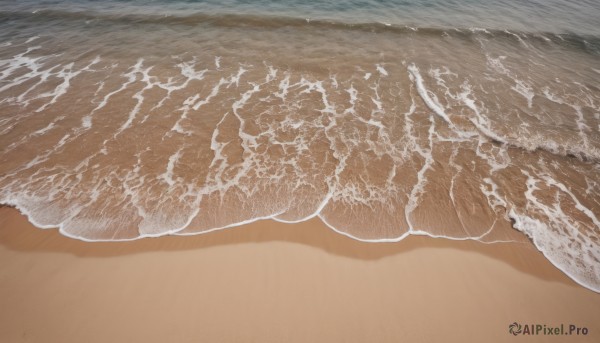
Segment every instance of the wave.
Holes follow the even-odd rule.
[[[586,51],[596,54],[600,54],[600,37],[588,35],[583,35],[567,32],[560,33],[552,32],[529,32],[514,30],[510,28],[501,29],[493,28],[465,27],[425,27],[417,25],[405,25],[393,23],[375,22],[347,22],[330,19],[316,19],[285,16],[219,13],[195,13],[186,15],[168,14],[141,14],[105,13],[89,11],[82,12],[43,9],[31,12],[19,11],[0,11],[0,21],[8,21],[20,19],[35,21],[57,21],[68,20],[89,22],[93,21],[110,22],[122,24],[149,24],[195,26],[206,25],[223,28],[262,29],[307,28],[319,30],[336,30],[425,36],[433,36],[437,37],[447,35],[454,37],[468,39],[483,36],[496,39],[502,39],[514,41],[528,41],[540,43],[549,43]]]

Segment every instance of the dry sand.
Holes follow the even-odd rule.
[[[469,241],[453,241],[412,236],[399,243],[362,243],[332,232],[318,220],[290,225],[267,221],[193,237],[167,237],[129,242],[87,243],[63,237],[55,230],[38,230],[14,209],[0,207],[0,342],[338,342],[515,342],[519,341],[578,342],[600,342],[600,295],[578,285],[549,263],[539,252],[525,244],[485,244]],[[574,337],[530,336],[514,337],[508,333],[508,325],[514,322],[549,325],[572,324],[588,327],[589,335]]]

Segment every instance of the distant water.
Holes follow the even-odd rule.
[[[529,32],[570,33],[588,35],[600,35],[599,15],[600,11],[600,4],[595,0],[570,1],[566,0],[530,0],[526,1],[506,0],[333,0],[329,1],[289,0],[276,1],[270,0],[247,0],[171,1],[157,0],[141,1],[53,0],[27,0],[5,2],[2,6],[3,13],[36,13],[42,16],[44,12],[93,14],[98,15],[125,16],[129,15],[185,17],[197,14],[218,16],[224,14],[285,17],[318,20],[330,20],[345,23],[384,23],[402,26],[436,28],[469,28],[506,29]]]
[[[293,223],[317,216],[337,232],[365,241],[398,241],[410,234],[491,242],[532,242],[553,263],[583,286],[600,292],[600,8],[596,1],[473,1],[214,1],[14,1],[0,3],[0,203],[17,206],[39,228],[59,227],[62,234],[84,240],[126,240],[170,234],[197,234],[265,218]]]

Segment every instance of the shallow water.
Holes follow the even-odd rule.
[[[511,2],[338,2],[335,6],[311,2],[269,3],[151,2],[25,2],[0,8],[0,203],[15,205],[39,227],[60,227],[62,234],[85,240],[123,240],[170,234],[196,234],[264,218],[293,222],[317,216],[338,232],[366,241],[397,241],[411,234],[491,242],[531,240],[554,264],[584,286],[600,291],[600,41],[591,1],[574,4],[554,0],[525,10]],[[551,27],[527,11],[555,20]]]

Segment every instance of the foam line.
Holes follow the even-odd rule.
[[[418,93],[426,104],[430,109],[447,123],[453,125],[450,119],[440,104],[435,100],[431,97],[427,89],[424,84],[424,82],[418,68],[413,64],[408,65],[408,70],[411,76],[411,80],[415,82]]]

